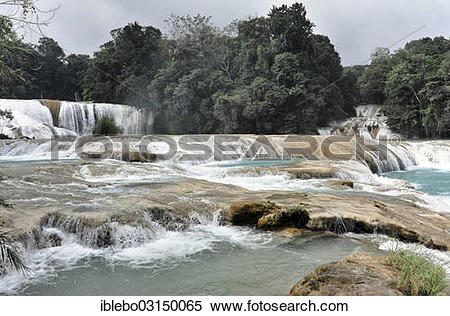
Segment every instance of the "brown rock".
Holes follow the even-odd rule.
[[[327,185],[336,187],[340,187],[345,189],[352,188],[353,190],[354,186],[354,182],[349,180],[341,180],[337,181],[329,181],[328,180]]]
[[[309,220],[309,215],[304,209],[300,207],[284,210],[279,210],[269,214],[263,216],[259,219],[257,223],[257,227],[261,229],[273,229],[283,227],[287,227],[300,228],[305,226]]]
[[[235,225],[256,225],[259,219],[263,216],[272,213],[280,209],[275,204],[268,202],[263,203],[247,202],[243,203],[236,203],[231,206],[231,211],[230,216],[231,222]]]
[[[282,237],[286,237],[290,238],[308,235],[308,234],[312,234],[315,233],[310,230],[305,228],[283,228],[275,232],[277,234]]]
[[[393,276],[399,273],[397,270],[384,264],[384,258],[363,254],[352,254],[343,261],[338,263],[331,263],[320,266],[314,271],[303,278],[291,289],[289,295],[294,296],[400,296],[404,294],[396,289],[392,282]]]

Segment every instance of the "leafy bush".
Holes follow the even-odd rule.
[[[114,135],[121,134],[121,131],[122,132],[120,128],[115,122],[113,118],[109,116],[102,116],[96,123],[93,130],[93,134],[96,135]]]
[[[398,251],[393,251],[388,255],[386,264],[390,265],[399,270],[400,274],[394,278],[397,288],[407,295],[433,296],[441,294],[447,287],[446,273],[442,267],[429,261],[430,260],[422,255],[414,253],[410,251],[402,250],[396,250]]]

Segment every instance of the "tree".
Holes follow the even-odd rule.
[[[84,99],[102,102],[124,103],[139,106],[150,106],[149,86],[161,64],[162,58],[160,52],[161,38],[162,36],[161,31],[151,26],[143,27],[136,23],[131,23],[124,27],[111,31],[112,40],[102,45],[99,52],[95,52],[94,57],[87,70],[84,80],[84,90],[83,95]]]
[[[385,86],[388,74],[392,68],[392,60],[388,49],[382,48],[377,48],[372,55],[371,59],[372,61],[367,70],[365,71],[360,80],[361,88],[361,95],[363,103],[370,104],[386,104]]]
[[[450,40],[440,37],[433,39],[426,38],[408,43],[403,50],[398,51],[392,58],[393,68],[388,74],[385,84],[385,92],[388,104],[386,111],[389,117],[389,123],[394,129],[412,137],[444,137],[449,135],[448,124],[449,97],[448,88],[450,84],[448,72],[449,72],[450,55],[449,54]]]
[[[13,76],[14,79],[22,79],[15,69],[7,62],[5,62],[5,58],[10,62],[15,59],[15,54],[23,48],[21,44],[17,45],[18,40],[12,28],[14,24],[20,27],[26,26],[35,32],[41,33],[40,31],[40,27],[49,24],[53,18],[57,9],[56,7],[48,10],[42,10],[38,5],[38,0],[0,0],[0,9],[2,9],[2,13],[0,13],[0,76],[2,77]]]
[[[40,38],[37,48],[37,51],[39,55],[40,67],[38,73],[38,79],[41,98],[52,99],[64,99],[65,95],[64,91],[65,87],[64,77],[65,73],[65,66],[64,62],[66,56],[63,50],[55,40],[47,37]]]
[[[310,38],[312,35],[312,31],[314,24],[306,18],[306,10],[303,4],[295,3],[291,6],[283,5],[279,7],[274,6],[269,14],[269,20],[270,30],[274,40],[281,50],[293,53],[298,53],[304,51],[308,51],[310,43]]]

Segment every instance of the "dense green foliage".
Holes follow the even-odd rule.
[[[426,38],[409,42],[405,47],[392,54],[383,49],[377,50],[373,57],[371,65],[365,70],[352,66],[351,71],[359,78],[361,98],[362,103],[385,104],[385,111],[389,118],[389,124],[392,129],[411,137],[450,137],[450,40],[440,37],[433,38]]]
[[[445,270],[440,266],[429,261],[427,257],[405,250],[391,251],[387,258],[386,264],[390,265],[399,270],[399,275],[394,280],[397,287],[403,292],[408,295],[419,296],[434,296],[442,294],[447,287],[447,276]]]
[[[352,84],[347,81],[334,82],[342,77],[343,73],[338,54],[326,36],[312,34],[313,23],[306,19],[304,7],[300,4],[289,6],[274,7],[267,17],[254,18],[236,22],[225,30],[220,30],[210,23],[209,19],[201,16],[189,17],[172,16],[169,20],[169,36],[163,45],[164,64],[149,87],[151,105],[159,115],[161,124],[158,130],[173,133],[316,133],[316,126],[325,125],[330,120],[353,115],[353,105],[341,85]]]
[[[101,46],[91,59],[88,55],[65,55],[64,50],[52,38],[42,38],[37,45],[24,44],[15,34],[9,21],[0,18],[0,98],[40,98],[74,100],[79,97],[89,101],[128,104],[152,109],[155,117],[154,131],[158,133],[267,133],[317,133],[317,126],[326,126],[330,121],[342,119],[354,115],[354,106],[360,104],[386,104],[385,112],[393,129],[409,136],[428,137],[450,137],[450,71],[449,40],[442,37],[412,41],[393,55],[386,49],[377,49],[373,55],[371,65],[342,68],[338,54],[327,36],[312,33],[314,24],[306,18],[306,11],[302,4],[296,3],[291,6],[273,7],[268,16],[238,20],[222,30],[214,26],[209,18],[201,16],[171,16],[167,21],[168,31],[165,36],[156,28],[132,23],[111,32],[112,39]]]
[[[75,100],[76,93],[81,97],[82,89],[81,85],[84,74],[87,69],[90,58],[88,55],[77,55],[73,54],[66,56],[63,50],[54,39],[44,37],[40,39],[38,45],[25,44],[15,33],[11,22],[5,18],[0,17],[0,97],[5,98],[21,98],[25,99],[34,98],[60,99],[63,100]]]
[[[291,6],[274,7],[268,16],[237,21],[222,30],[213,25],[208,17],[196,16],[172,16],[167,20],[169,32],[164,38],[161,31],[151,26],[145,27],[133,23],[111,32],[112,40],[101,46],[92,59],[87,56],[74,55],[66,56],[61,48],[52,38],[42,38],[37,46],[25,45],[22,60],[14,67],[24,75],[19,78],[2,78],[0,97],[65,99],[73,101],[75,93],[82,92],[83,99],[99,102],[124,103],[152,109],[156,116],[156,131],[163,133],[205,133],[228,132],[277,133],[316,133],[317,126],[326,124],[329,120],[342,118],[352,115],[356,99],[350,93],[356,88],[356,81],[344,77],[339,56],[327,36],[313,34],[313,23],[307,19],[304,6],[298,3]]]
[[[108,116],[102,116],[96,123],[95,125],[92,133],[95,135],[114,135],[121,134],[121,130],[112,117]]]

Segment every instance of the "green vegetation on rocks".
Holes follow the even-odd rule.
[[[106,116],[101,117],[96,123],[93,130],[93,135],[116,135],[121,134],[121,130],[112,117],[106,115]]]
[[[400,250],[390,252],[386,260],[386,264],[392,266],[400,272],[394,276],[394,281],[397,288],[407,295],[422,296],[433,296],[442,294],[447,287],[447,277],[444,269],[440,266],[432,262],[427,258],[425,256],[404,250]]]

